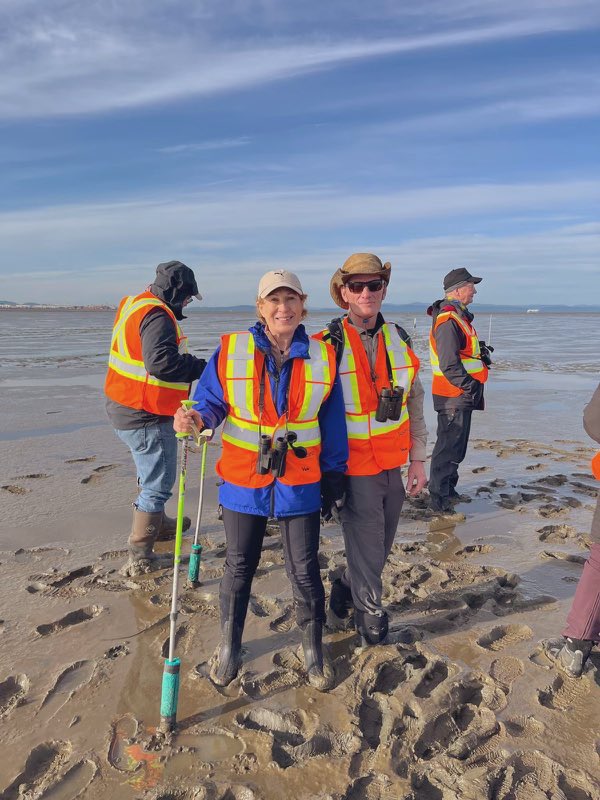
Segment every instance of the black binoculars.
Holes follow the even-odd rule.
[[[397,386],[392,389],[385,387],[381,390],[375,415],[375,419],[379,422],[385,422],[389,420],[396,421],[400,419],[403,396],[403,388]]]
[[[480,356],[483,363],[488,367],[490,367],[492,363],[491,353],[494,352],[494,347],[485,343],[484,339],[479,341],[480,352]]]
[[[284,437],[277,437],[274,442],[271,436],[265,434],[261,435],[259,443],[259,451],[256,472],[261,475],[265,475],[270,472],[275,477],[282,477],[285,475],[288,446],[297,458],[304,458],[308,455],[305,447],[296,445],[297,435],[294,431],[288,431]]]

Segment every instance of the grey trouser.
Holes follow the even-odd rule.
[[[368,476],[347,476],[346,502],[341,511],[342,524],[348,568],[344,576],[345,582],[350,584],[355,608],[369,614],[381,614],[382,582],[382,573],[393,543],[405,495],[400,467]]]
[[[600,641],[600,543],[594,542],[591,547],[589,557],[584,566],[567,619],[567,623],[562,635],[572,638],[592,640],[596,642]]]

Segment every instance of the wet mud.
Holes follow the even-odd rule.
[[[336,674],[334,689],[323,694],[308,686],[278,528],[270,525],[249,606],[240,673],[228,687],[215,687],[207,677],[219,636],[218,587],[226,551],[212,485],[201,531],[203,550],[199,587],[188,586],[182,569],[176,651],[182,662],[176,733],[166,735],[158,730],[163,663],[168,651],[172,569],[124,574],[128,516],[101,517],[85,530],[74,524],[63,537],[59,518],[52,536],[11,546],[0,553],[0,571],[4,580],[0,690],[0,742],[7,757],[0,766],[0,798],[4,798],[197,800],[479,800],[598,800],[600,780],[600,656],[596,653],[578,681],[556,671],[538,642],[560,633],[589,545],[588,532],[597,490],[585,465],[592,451],[575,442],[473,439],[470,459],[463,466],[457,517],[446,521],[429,514],[426,496],[407,501],[383,579],[385,604],[391,618],[388,644],[362,649],[354,629],[326,629],[325,644]],[[109,451],[68,460],[72,484],[93,506],[95,493],[118,494],[121,468]],[[345,565],[343,542],[337,525],[324,525],[319,561],[326,592]],[[59,459],[41,473],[22,467],[14,484],[48,486]],[[102,465],[91,471],[88,463],[97,459]]]

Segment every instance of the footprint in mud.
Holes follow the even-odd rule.
[[[96,670],[96,662],[88,660],[76,662],[70,665],[59,674],[52,688],[48,691],[43,699],[38,712],[44,709],[51,714],[46,713],[47,719],[53,717],[73,696],[80,688],[90,682]]]
[[[290,631],[294,623],[292,606],[286,606],[281,614],[269,623],[269,628],[276,632],[286,632]]]
[[[122,773],[130,774],[127,783],[138,789],[146,789],[156,787],[161,781],[164,771],[164,756],[158,749],[145,749],[147,735],[140,726],[137,720],[130,715],[124,715],[113,724],[112,728],[107,760],[112,767]]]
[[[567,476],[563,474],[558,474],[554,475],[543,476],[535,480],[537,483],[541,483],[550,486],[556,487],[564,485],[568,480]]]
[[[489,466],[480,466],[472,469],[472,472],[475,474],[481,473],[489,470]]]
[[[69,769],[53,784],[49,790],[44,792],[43,797],[44,800],[73,800],[73,798],[82,797],[87,788],[98,774],[99,769],[97,764],[90,759],[83,759],[74,765]]]
[[[46,594],[57,594],[59,589],[66,587],[78,578],[90,576],[93,572],[93,568],[90,564],[85,566],[64,572],[53,572],[30,575],[28,579],[34,583],[26,587],[28,593],[33,593],[42,592]],[[78,593],[85,593],[86,590],[82,588]]]
[[[449,672],[447,664],[441,661],[435,663],[428,668],[417,686],[415,687],[414,691],[415,697],[427,699],[435,689],[444,681],[448,678]]]
[[[490,666],[490,675],[500,686],[504,691],[508,694],[515,680],[524,673],[524,666],[522,661],[516,657],[508,656],[503,656],[494,660]]]
[[[579,481],[570,481],[570,485],[572,486],[575,493],[583,494],[594,498],[598,497],[599,492],[597,488],[593,486],[583,483]]]
[[[445,711],[426,722],[423,732],[413,747],[414,754],[420,760],[429,761],[441,753],[460,760],[467,758],[473,750],[479,747],[491,737],[499,732],[500,726],[493,711],[485,707],[478,707],[468,702],[463,704],[454,703]]]
[[[10,484],[1,486],[0,488],[12,494],[17,495],[23,495],[29,492],[31,490],[28,490],[23,487]]]
[[[85,463],[94,461],[96,458],[95,454],[94,456],[75,458],[66,460],[64,463],[68,464],[79,463]]]
[[[120,657],[127,656],[130,652],[129,648],[124,644],[120,644],[114,646],[110,648],[105,652],[103,657],[109,660],[114,660]]]
[[[0,683],[0,719],[8,715],[17,707],[25,702],[25,698],[30,686],[30,682],[28,678],[25,674],[18,674],[10,677]]]
[[[578,538],[579,534],[575,528],[569,525],[563,524],[557,524],[555,525],[547,525],[537,530],[539,540],[541,541],[553,543],[562,543],[569,539]]]
[[[107,465],[103,465],[95,468],[91,474],[81,480],[81,484],[92,484],[98,482],[103,474],[114,469],[119,465],[116,464],[111,464]]]
[[[495,651],[502,650],[516,643],[528,640],[533,637],[533,632],[529,626],[522,624],[510,624],[495,627],[491,630],[477,639],[477,644],[481,647],[488,650]]]
[[[543,468],[544,464],[540,462],[532,464],[526,466],[525,469],[529,471],[535,471]]]
[[[586,564],[587,558],[581,555],[571,554],[561,551],[542,551],[540,554],[540,558],[545,559],[553,559],[560,560],[582,565]]]
[[[538,737],[543,736],[546,730],[546,726],[532,716],[524,715],[519,715],[517,717],[505,720],[505,726],[509,735],[517,737]]]
[[[175,633],[175,648],[179,651],[179,645],[188,633],[188,627],[185,623],[178,626]],[[161,658],[167,658],[169,653],[170,639],[170,635],[168,635],[163,641],[161,645]]]
[[[542,800],[549,798],[560,800],[594,800],[598,797],[597,786],[592,778],[581,770],[573,771],[566,769],[538,750],[525,751],[521,750],[510,755],[505,759],[504,763],[486,776],[486,785],[482,787],[482,795],[493,800]]]
[[[14,780],[0,795],[3,800],[18,800],[25,797],[41,797],[45,790],[53,784],[70,757],[72,750],[71,742],[59,741],[49,741],[35,747],[30,753],[26,761],[24,768]]]
[[[549,686],[544,689],[538,690],[537,695],[538,702],[544,707],[555,710],[562,711],[574,705],[579,704],[589,694],[590,688],[589,682],[585,679],[578,679],[560,675],[557,675]]]
[[[97,605],[91,605],[69,613],[60,619],[54,622],[40,625],[36,627],[36,631],[40,636],[44,636],[56,633],[72,626],[92,620],[104,611],[104,607]]]
[[[464,547],[461,549],[455,552],[455,555],[463,555],[483,553],[487,553],[491,552],[495,549],[494,546],[486,544],[487,545],[479,544],[473,544]]]
[[[566,515],[568,511],[566,507],[552,503],[548,503],[540,506],[536,511],[539,516],[543,518],[553,518]]]
[[[241,675],[240,684],[243,693],[254,699],[259,699],[293,687],[299,686],[306,683],[303,664],[297,656],[291,651],[284,650],[274,653],[273,658],[274,669],[268,671],[258,675],[246,671]]]
[[[44,479],[50,477],[50,475],[43,473],[32,473],[34,474],[29,474],[17,476],[12,477],[11,480],[36,479]]]
[[[280,604],[276,599],[263,596],[256,596],[252,595],[250,599],[249,606],[252,613],[256,616],[262,618],[268,617],[280,610]]]

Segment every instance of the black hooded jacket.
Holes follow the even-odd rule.
[[[467,344],[465,334],[457,323],[450,319],[436,329],[434,334],[439,362],[441,371],[451,384],[463,390],[463,394],[457,397],[449,397],[433,394],[434,410],[441,412],[451,411],[459,409],[484,410],[484,388],[482,383],[473,378],[467,373],[462,364],[459,353]],[[435,301],[426,311],[432,318],[433,326],[439,314],[443,310],[454,310],[459,317],[471,324],[474,317],[463,304],[456,300],[443,299]]]
[[[172,382],[192,383],[200,377],[206,365],[206,361],[190,354],[180,354],[178,349],[176,329],[172,319],[163,309],[157,307],[149,311],[142,320],[140,328],[143,361],[148,373],[161,380]],[[168,305],[178,320],[185,319],[183,312],[183,301],[198,291],[191,269],[178,262],[169,262],[179,265],[162,274],[159,268],[155,282],[151,284],[148,290]],[[114,428],[118,430],[127,430],[145,427],[173,419],[172,417],[154,414],[148,411],[127,407],[107,398],[106,407],[109,418]],[[188,273],[191,273],[193,284],[188,280]]]

